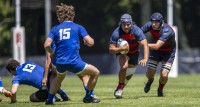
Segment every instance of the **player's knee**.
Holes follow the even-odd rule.
[[[167,64],[162,64],[162,70],[163,72],[166,71],[168,75],[168,71],[169,73],[172,67],[172,65],[165,63]]]
[[[136,67],[132,67],[134,68],[127,68],[126,72],[126,76],[130,76],[131,74],[131,76],[135,73],[136,69]]]
[[[98,70],[99,69],[95,70],[95,76],[99,76],[100,75],[100,71]]]
[[[31,102],[35,102],[35,97],[36,99],[35,93],[34,93],[30,95],[29,99]]]
[[[149,61],[148,64],[148,69],[156,70],[158,63],[158,62],[153,61]]]

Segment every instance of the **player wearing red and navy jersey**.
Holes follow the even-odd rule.
[[[110,44],[109,49],[110,53],[116,54],[120,65],[119,78],[119,82],[117,87],[114,93],[114,96],[117,98],[122,98],[123,90],[128,81],[130,80],[136,69],[136,66],[138,63],[139,49],[139,44],[141,44],[144,48],[144,59],[140,60],[139,62],[142,66],[146,66],[146,64],[148,60],[149,49],[147,43],[148,45],[146,38],[141,29],[137,26],[136,26],[132,20],[132,18],[129,14],[125,14],[121,16],[120,22],[119,24],[120,26],[115,29],[110,38]],[[122,47],[117,47],[117,41],[121,39],[127,40],[128,44]],[[123,51],[126,51],[129,50],[127,54],[122,54],[119,52]]]
[[[144,33],[148,32],[152,35],[153,39],[153,43],[149,43],[148,45],[151,50],[148,64],[148,70],[146,74],[148,80],[144,88],[144,92],[147,93],[149,92],[151,85],[152,84],[154,80],[154,76],[159,62],[162,62],[162,67],[160,75],[159,84],[157,91],[158,96],[163,96],[163,89],[168,80],[168,75],[171,69],[175,56],[176,51],[176,47],[175,34],[173,30],[169,25],[164,23],[163,16],[159,13],[153,13],[151,17],[150,16],[150,21],[148,22],[143,26],[141,28]]]
[[[78,75],[83,75],[81,76],[89,75],[90,77],[88,83],[88,90],[83,100],[84,103],[99,103],[100,99],[97,98],[92,95],[94,89],[100,72],[96,67],[90,64],[88,64],[82,60],[79,53],[80,45],[80,39],[83,39],[85,45],[89,46],[93,46],[94,45],[94,41],[92,37],[87,33],[86,29],[82,26],[73,22],[75,14],[75,11],[73,6],[72,5],[68,5],[61,3],[62,4],[56,6],[57,10],[55,11],[57,12],[58,20],[60,23],[52,28],[49,35],[44,44],[44,47],[47,52],[52,56],[54,53],[56,60],[56,65],[57,75],[56,77],[51,84],[50,92],[48,96],[48,100],[46,102],[47,105],[53,104],[53,98],[55,94],[59,88],[66,75],[66,71],[69,71],[74,73]],[[51,46],[51,45],[54,41],[56,46],[55,52],[52,51]]]

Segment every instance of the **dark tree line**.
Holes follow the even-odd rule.
[[[90,35],[95,39],[95,46],[90,48],[82,46],[80,51],[84,54],[94,54],[108,53],[109,39],[114,28],[118,26],[119,19],[122,14],[127,13],[131,14],[135,22],[138,26],[142,26],[148,20],[151,13],[156,12],[161,12],[163,15],[166,23],[167,11],[167,0],[109,0],[51,0],[52,10],[51,9],[52,19],[52,26],[58,24],[57,18],[55,12],[55,8],[56,4],[63,2],[67,4],[71,4],[75,7],[76,11],[75,22],[80,24],[84,26],[87,30]],[[45,25],[44,0],[21,0],[21,25],[25,27],[26,43],[26,55],[30,56],[39,55],[44,55],[45,53],[43,46],[44,41],[46,37],[45,32]],[[198,48],[200,47],[199,41],[200,29],[200,1],[196,0],[174,0],[174,25],[178,26],[179,32],[179,49],[183,49]],[[7,50],[11,48],[11,33],[6,35],[7,39],[1,37],[5,36],[0,29],[0,45],[1,49],[0,56],[11,56],[12,51]],[[0,23],[7,17],[13,19],[5,23],[9,26],[4,31],[11,31],[11,27],[14,26],[14,21],[15,14],[14,10],[15,6],[15,0],[6,1],[8,0],[3,0],[0,2],[4,3],[9,2],[12,9],[7,16],[3,15],[3,11],[0,11]],[[6,41],[7,42],[1,42]]]

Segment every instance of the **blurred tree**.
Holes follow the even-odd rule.
[[[0,0],[0,50],[1,48],[0,56],[11,56],[12,49],[11,48],[11,39],[12,35],[11,32],[11,28],[14,24],[14,9],[11,4],[9,0]]]
[[[189,51],[187,52],[191,51],[191,49],[188,43],[188,39],[185,32],[183,24],[183,20],[181,18],[181,13],[183,6],[181,4],[180,0],[174,0],[174,4],[175,10],[174,8],[175,12],[174,10],[175,18],[174,19],[176,23],[176,26],[178,26],[178,32],[179,38],[178,36],[179,42],[179,47],[180,47],[184,50]]]

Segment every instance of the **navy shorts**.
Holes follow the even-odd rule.
[[[133,54],[126,54],[129,58],[129,59],[128,63],[132,65],[138,65],[138,61],[139,53],[135,53]],[[122,54],[119,54],[121,53],[115,55],[117,55],[117,56]]]
[[[59,73],[63,73],[67,71],[71,72],[76,74],[77,73],[85,69],[86,64],[87,63],[81,60],[83,59],[80,58],[78,59],[73,63],[69,64],[56,64],[56,68]]]
[[[149,59],[152,60],[159,62],[163,62],[161,61],[167,62],[173,64],[173,63],[175,56],[175,51],[169,52],[164,52],[153,50],[151,50],[150,53]]]
[[[47,89],[45,90],[39,90],[36,92],[35,93],[36,98],[42,101],[45,101],[48,97],[48,93]]]

